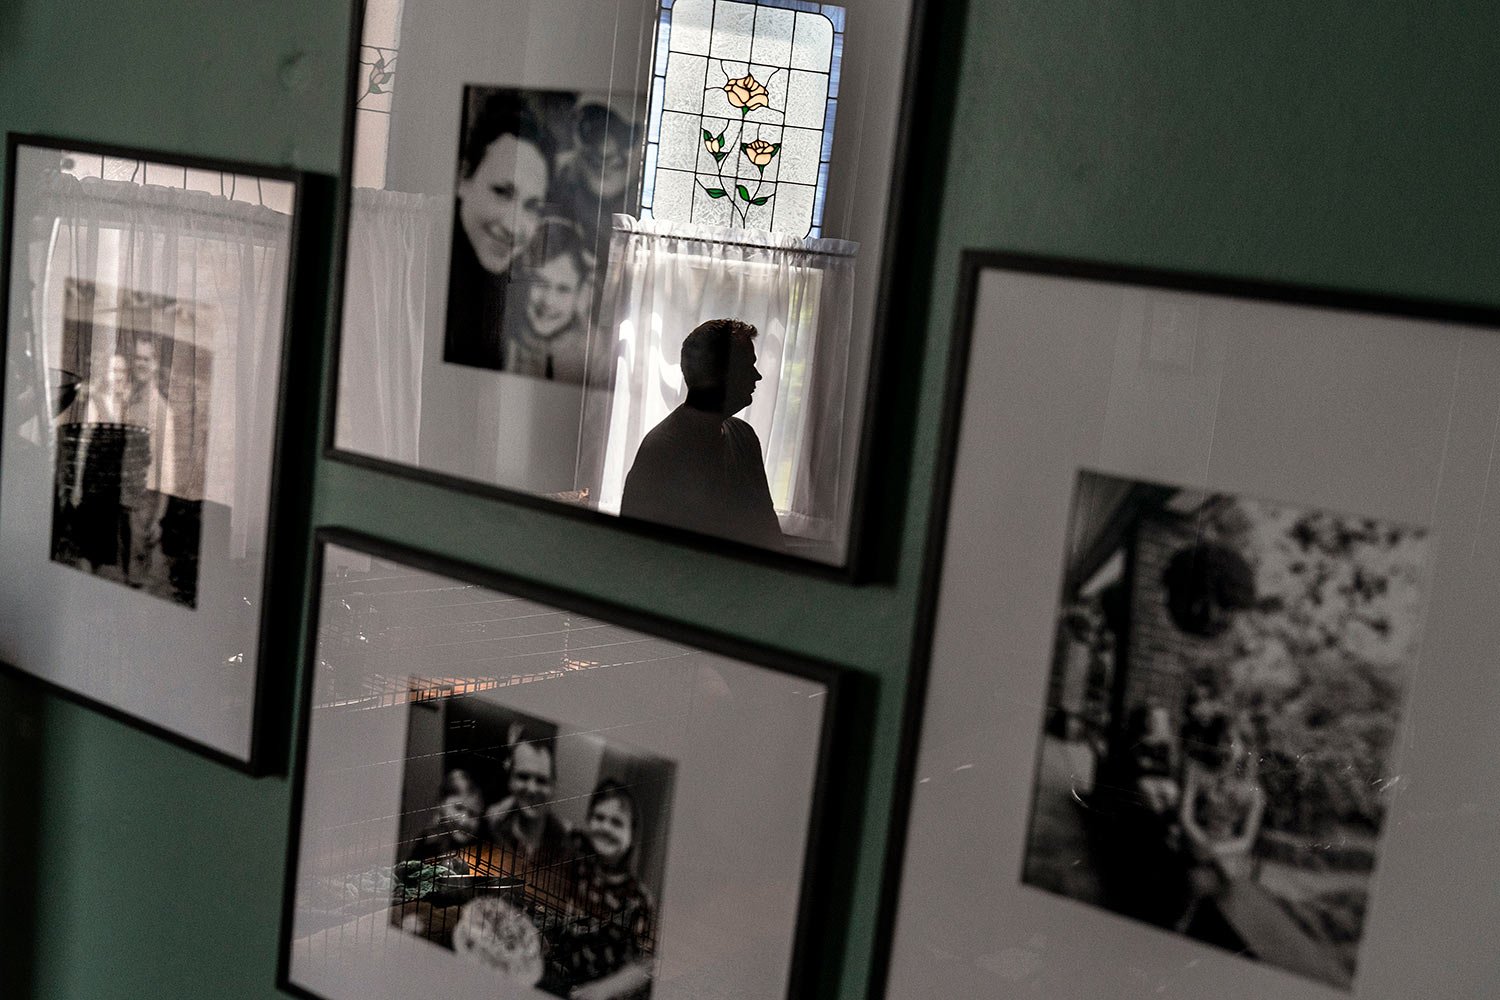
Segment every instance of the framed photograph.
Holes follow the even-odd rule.
[[[342,319],[327,454],[339,460],[814,572],[855,576],[882,325],[895,313],[892,276],[912,247],[905,172],[910,111],[918,97],[916,36],[927,15],[925,0],[840,5],[779,0],[507,0],[473,12],[427,0],[366,0],[355,20],[346,171],[350,186],[340,277]]]
[[[835,846],[821,826],[824,796],[836,776],[832,748],[839,680],[835,669],[738,644],[330,529],[318,536],[322,585],[298,770],[281,955],[281,987],[320,1000],[438,992],[451,997],[693,998],[707,996],[803,997],[818,973],[827,921],[814,918],[828,893],[818,862]]]
[[[300,176],[288,171],[13,134],[7,140],[4,393],[0,469],[0,661],[70,696],[252,773],[280,766],[267,692],[281,671],[264,667],[262,613],[269,593],[268,542],[277,514],[273,485],[282,394],[266,389],[283,384]]]
[[[1500,311],[1012,255],[967,254],[943,457],[919,650],[926,700],[914,699],[910,795],[887,998],[1014,992],[1100,997],[1379,998],[1482,993],[1493,974],[1493,941],[1500,919],[1489,889],[1456,875],[1494,864],[1489,714],[1500,701],[1487,608],[1500,598],[1500,524],[1488,473],[1500,406]]]

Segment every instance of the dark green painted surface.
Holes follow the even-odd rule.
[[[953,32],[933,45],[961,59],[956,120],[931,275],[927,320],[899,327],[877,522],[893,582],[855,589],[656,544],[535,511],[459,496],[331,463],[317,467],[315,517],[849,665],[879,682],[865,812],[845,817],[857,890],[840,996],[863,996],[889,807],[958,253],[965,246],[999,247],[1499,304],[1500,213],[1494,44],[1500,12],[1486,5],[1330,2],[1304,6],[1226,3],[971,2],[962,46]],[[0,683],[0,984],[6,997],[272,997],[289,798],[286,780],[246,778],[85,710]],[[264,0],[140,3],[8,0],[0,11],[0,127],[293,165],[329,174],[338,170],[347,4]],[[321,339],[327,326],[312,323],[294,335]]]

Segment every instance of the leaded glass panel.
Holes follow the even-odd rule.
[[[748,3],[737,0],[662,0],[651,94],[651,111],[642,204],[647,217],[812,236],[820,235],[843,45],[844,8],[796,0]]]

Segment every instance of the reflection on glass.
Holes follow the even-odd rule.
[[[723,434],[747,441],[741,425],[751,429],[776,528],[760,508],[752,532],[735,528],[745,520],[633,505],[623,513],[834,565],[845,563],[867,365],[868,331],[855,328],[857,243],[821,238],[844,49],[844,11],[832,5],[681,0],[656,9],[627,4],[550,7],[519,23],[507,18],[505,52],[479,41],[494,34],[434,3],[388,0],[367,10],[361,53],[335,442],[339,449],[619,515],[625,480],[648,433],[687,401],[680,351],[683,338],[706,321],[739,321],[755,327],[760,384],[746,410],[724,414]]]

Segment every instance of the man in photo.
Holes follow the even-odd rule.
[[[734,319],[713,319],[699,325],[682,341],[681,370],[688,392],[685,400],[644,437],[623,486],[621,515],[669,524],[770,549],[782,550],[784,542],[769,489],[760,442],[751,424],[733,415],[749,407],[760,376],[753,343],[756,327]]]
[[[460,155],[460,176],[457,182],[443,360],[453,363],[493,369],[504,368],[504,327],[512,281],[512,266],[531,241],[543,220],[551,176],[551,143],[518,91],[485,92],[470,88],[465,98],[470,112]]]
[[[497,865],[504,874],[531,879],[569,860],[571,855],[570,830],[553,812],[556,777],[555,745],[552,741],[527,739],[523,734],[513,741],[506,772],[507,796],[485,811],[484,826],[489,841],[502,851]]]
[[[577,110],[572,148],[559,155],[551,200],[560,212],[580,228],[595,258],[606,260],[613,215],[634,211],[629,202],[631,173],[628,153],[633,136],[633,127],[608,106],[598,103],[581,103]]]

